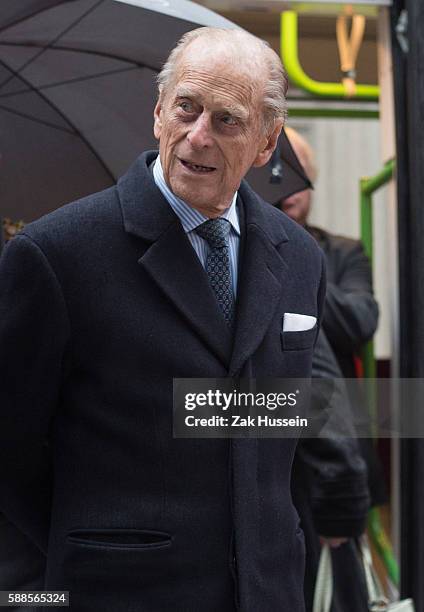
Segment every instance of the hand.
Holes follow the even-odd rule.
[[[321,546],[325,545],[326,544],[330,546],[330,548],[337,548],[342,544],[346,543],[349,539],[346,537],[329,537],[319,536],[319,538]]]

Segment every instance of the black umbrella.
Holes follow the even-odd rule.
[[[186,0],[38,0],[0,0],[0,216],[28,222],[64,203],[113,184],[142,150],[157,147],[152,130],[152,115],[157,93],[155,79],[170,51],[183,33],[201,25],[237,27],[227,20],[201,6]],[[268,185],[269,169],[252,175],[251,181],[261,194],[273,201],[285,186],[292,192],[298,190],[299,169],[291,156],[284,154],[288,167],[283,169],[282,185],[274,187],[271,193],[263,187]],[[283,141],[282,150],[287,150],[287,143]],[[292,186],[292,168],[296,185]]]
[[[300,191],[313,187],[293,149],[283,129],[278,141],[277,147],[269,163],[265,166],[261,168],[252,168],[247,175],[247,179],[254,190],[270,203],[275,203],[280,200]]]
[[[157,147],[152,130],[152,115],[157,93],[155,79],[170,51],[183,33],[202,25],[238,27],[209,10],[186,0],[161,1],[135,0],[0,0],[0,198],[1,216],[30,221],[68,201],[112,185],[142,150]]]

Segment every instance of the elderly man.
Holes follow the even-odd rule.
[[[159,78],[159,96],[154,115],[154,129],[160,151],[144,153],[115,187],[71,204],[26,227],[6,248],[0,267],[0,370],[3,381],[1,396],[1,509],[47,556],[46,589],[69,589],[72,609],[78,612],[200,612],[303,610],[304,543],[290,495],[290,471],[297,440],[238,440],[174,439],[172,433],[172,377],[308,377],[324,296],[323,258],[313,239],[301,227],[264,202],[241,180],[250,167],[268,162],[284,121],[287,80],[278,57],[263,42],[241,31],[200,29],[185,35],[169,58]],[[287,312],[302,322],[304,314],[317,319],[315,327],[290,330],[283,324]]]

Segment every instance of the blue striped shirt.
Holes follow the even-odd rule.
[[[184,230],[192,245],[202,265],[205,269],[209,248],[208,243],[193,230],[209,219],[197,210],[187,204],[173,193],[168,186],[165,181],[159,155],[154,165],[153,172],[154,179],[156,184],[180,220]],[[221,216],[229,221],[231,225],[231,229],[229,235],[229,251],[232,285],[234,296],[236,296],[237,289],[238,259],[240,239],[240,228],[236,205],[237,191],[234,195],[231,205]]]

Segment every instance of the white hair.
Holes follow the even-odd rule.
[[[280,59],[268,43],[241,29],[228,29],[208,27],[201,27],[184,34],[170,54],[157,78],[160,96],[165,94],[175,75],[177,66],[184,52],[193,41],[201,37],[214,42],[223,42],[239,56],[243,56],[245,68],[251,74],[249,67],[256,67],[261,75],[267,70],[267,77],[264,84],[263,97],[263,123],[266,131],[271,131],[276,119],[286,119],[287,111],[286,95],[288,86],[288,79]]]

